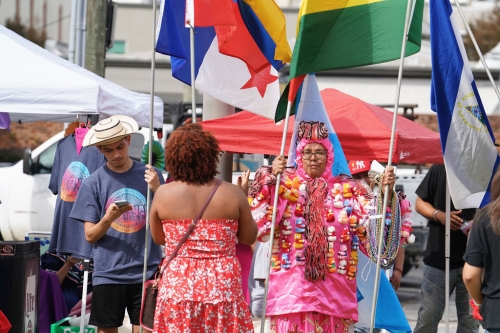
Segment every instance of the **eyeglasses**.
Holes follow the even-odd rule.
[[[302,152],[304,161],[305,160],[310,160],[312,157],[314,155],[317,161],[323,161],[326,157],[326,152],[325,150],[321,150],[313,152],[309,150],[306,150]]]

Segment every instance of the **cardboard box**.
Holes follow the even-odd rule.
[[[51,325],[51,329],[50,333],[80,333],[80,327],[78,326],[69,326],[69,321],[72,317],[67,317]],[[85,326],[84,329],[84,333],[96,333],[97,331],[97,327],[93,326]]]

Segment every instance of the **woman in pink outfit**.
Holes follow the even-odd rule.
[[[237,186],[226,182],[222,182],[194,229],[174,258],[164,270],[159,287],[154,327],[154,332],[184,333],[189,332],[254,332],[249,309],[242,293],[241,268],[236,255],[236,242],[251,245],[256,240],[257,226],[252,217],[245,193]],[[161,186],[155,194],[151,209],[151,231],[155,243],[165,245],[165,254],[168,258],[204,204],[216,181],[218,158],[220,151],[217,140],[198,124],[191,124],[180,128],[173,132],[166,145],[166,167],[173,177],[174,182]]]
[[[304,122],[300,125],[296,156],[296,167],[287,167],[284,156],[278,156],[271,167],[263,167],[258,170],[249,192],[249,199],[253,215],[258,224],[258,241],[272,242],[271,269],[266,314],[271,317],[270,326],[272,332],[282,333],[315,332],[347,333],[358,319],[356,288],[358,248],[368,251],[371,243],[368,231],[370,214],[377,214],[377,207],[368,213],[362,205],[365,200],[357,183],[347,176],[333,176],[331,170],[334,159],[334,151],[323,123],[313,122]],[[273,204],[277,173],[282,173],[274,238],[270,239]],[[398,200],[393,201],[391,192],[389,203],[394,212],[388,219],[397,226],[400,222]],[[396,179],[392,167],[382,176],[381,185],[393,188]],[[396,249],[400,242],[398,233]]]

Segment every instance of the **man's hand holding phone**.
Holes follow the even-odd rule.
[[[119,218],[122,214],[133,209],[132,205],[129,204],[128,201],[124,200],[119,200],[121,201],[115,201],[113,204],[109,205],[109,206],[106,212],[106,220],[110,221],[114,221]]]

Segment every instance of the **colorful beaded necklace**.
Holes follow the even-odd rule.
[[[379,196],[375,196],[372,208],[370,210],[370,216],[380,216],[376,218],[371,218],[369,222],[368,235],[370,247],[368,253],[370,258],[373,262],[377,262],[379,237],[380,231],[380,223],[384,223],[384,236],[381,255],[381,267],[386,269],[392,266],[397,254],[400,241],[401,227],[400,207],[399,207],[396,193],[393,193],[390,222],[390,225],[385,224],[386,214],[382,214],[383,202]]]

